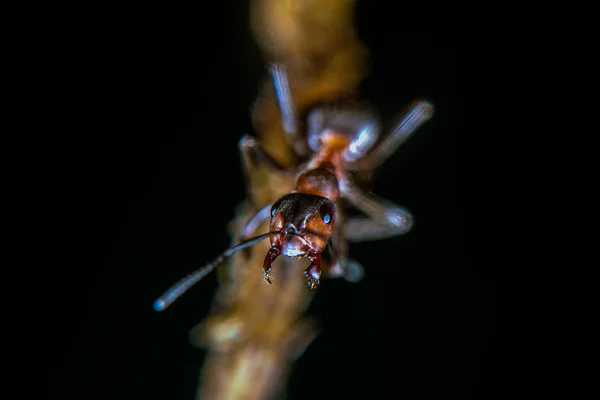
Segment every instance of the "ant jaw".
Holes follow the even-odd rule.
[[[268,252],[265,258],[262,271],[263,277],[267,283],[272,284],[272,280],[270,279],[269,274],[272,268],[272,264],[275,259],[280,255],[281,255],[281,251],[276,247],[272,247]]]
[[[321,270],[320,266],[321,256],[321,251],[314,251],[308,256],[311,260],[311,264],[304,272],[305,277],[308,285],[310,289],[314,289],[318,286],[320,282]]]
[[[321,256],[321,250],[310,249],[297,258],[308,257],[311,261],[310,265],[304,272],[307,284],[310,289],[314,289],[320,284],[321,270],[320,266]],[[282,252],[281,247],[273,246],[268,252],[263,263],[262,273],[263,277],[268,284],[272,284],[272,280],[269,274],[272,269],[272,264],[276,258],[282,254],[289,256],[284,252]]]
[[[320,281],[320,270],[317,274],[315,271],[308,271],[308,269],[304,271],[304,273],[308,287],[312,290],[316,289],[319,285]]]
[[[272,281],[269,275],[269,273],[267,273],[263,268],[263,272],[262,272],[264,280],[269,284],[272,284]]]

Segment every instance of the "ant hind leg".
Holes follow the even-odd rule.
[[[434,115],[434,106],[430,102],[423,100],[416,100],[409,107],[393,130],[373,149],[363,157],[354,162],[348,163],[347,167],[351,170],[368,170],[376,167],[381,164],[388,158],[415,132]]]
[[[385,199],[370,193],[366,193],[349,181],[345,180],[342,186],[342,196],[347,200],[356,208],[366,214],[366,217],[354,217],[348,220],[344,225],[344,237],[351,242],[357,242],[382,239],[406,233],[412,228],[413,222],[413,217],[411,213],[405,209]]]

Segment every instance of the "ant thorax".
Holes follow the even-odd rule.
[[[358,104],[346,101],[339,101],[324,105],[311,111],[307,119],[307,139],[310,149],[314,152],[320,152],[326,144],[339,149],[342,145],[342,157],[344,162],[353,162],[364,156],[375,144],[379,136],[379,121],[373,108],[365,103]]]
[[[307,120],[307,142],[312,153],[309,160],[301,166],[297,177],[296,188],[297,192],[316,194],[327,198],[335,202],[340,198],[340,183],[344,178],[346,165],[360,159],[373,147],[379,135],[379,125],[378,120],[372,108],[364,103],[358,104],[346,101],[338,101],[326,104],[312,110],[309,114]]]

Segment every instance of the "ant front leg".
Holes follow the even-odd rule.
[[[334,228],[334,232],[331,238],[330,244],[327,248],[329,252],[330,260],[330,265],[326,272],[327,277],[332,278],[338,278],[342,277],[350,282],[357,282],[361,280],[364,275],[364,269],[360,263],[353,259],[349,258],[348,241],[345,231],[345,220],[342,215],[338,215],[338,220]]]
[[[297,116],[293,99],[291,93],[287,71],[282,64],[273,64],[270,68],[270,72],[276,94],[281,116],[283,128],[286,134],[286,138],[289,143],[299,155],[307,155],[308,149],[305,140],[299,134],[297,120]]]
[[[413,218],[410,212],[403,208],[387,200],[370,193],[366,193],[352,183],[348,180],[343,180],[341,186],[342,191],[342,196],[347,200],[355,207],[366,214],[368,217],[357,217],[347,220],[344,227],[344,235],[346,239],[352,242],[356,242],[381,239],[406,233],[411,229],[413,222]]]
[[[281,114],[284,131],[294,140],[298,134],[298,131],[296,123],[296,116],[295,109],[291,94],[287,73],[284,67],[280,64],[273,64],[270,68],[270,72],[273,82]]]
[[[243,168],[246,173],[247,174],[259,166],[264,165],[273,170],[279,172],[283,172],[287,169],[276,160],[266,151],[262,147],[256,138],[249,135],[245,135],[241,138],[238,146],[241,154]]]
[[[246,223],[242,229],[240,233],[240,238],[244,239],[256,232],[260,225],[266,221],[270,218],[270,213],[272,204],[268,204],[262,208],[253,215]]]

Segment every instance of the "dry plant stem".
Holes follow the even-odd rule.
[[[303,316],[314,294],[307,286],[299,271],[306,267],[302,262],[286,257],[280,257],[273,263],[273,285],[266,284],[261,273],[264,258],[270,248],[267,240],[233,256],[219,272],[221,284],[214,300],[212,312],[192,334],[192,340],[204,346],[208,352],[202,369],[197,399],[268,399],[280,397],[295,358],[309,345],[317,333],[312,320]],[[302,116],[310,106],[319,102],[355,92],[364,75],[367,55],[365,48],[356,37],[353,24],[354,0],[305,1],[257,0],[252,3],[251,27],[267,64],[278,63],[286,65],[294,111]],[[294,168],[298,166],[299,155],[306,150],[304,143],[296,143],[285,130],[271,76],[266,76],[252,112],[252,120],[260,145],[282,166]],[[245,160],[244,166],[248,181],[248,198],[238,211],[238,216],[229,227],[235,243],[240,242],[239,234],[249,219],[259,210],[292,190],[295,183],[294,178],[284,171],[278,172],[261,160]],[[250,234],[267,232],[269,228],[267,220]]]

